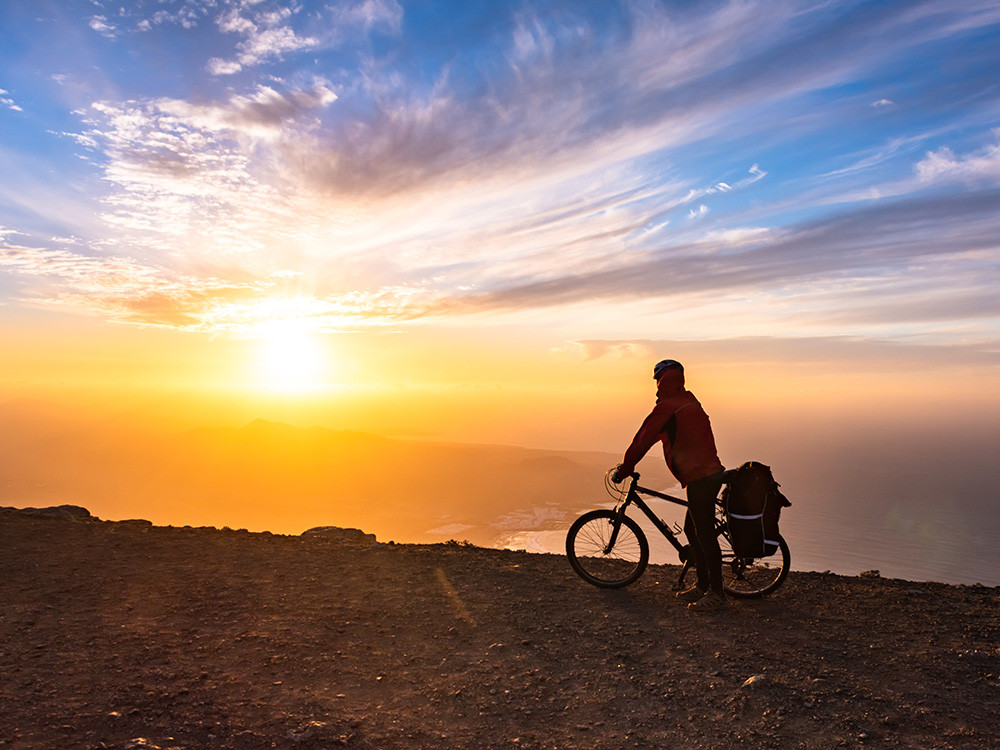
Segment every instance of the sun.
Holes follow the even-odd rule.
[[[262,385],[269,389],[287,392],[300,392],[319,388],[329,381],[331,367],[328,353],[317,335],[292,321],[286,321],[267,326],[258,341],[258,353],[257,372]]]

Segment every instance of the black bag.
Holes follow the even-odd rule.
[[[770,467],[755,461],[748,461],[734,471],[723,494],[723,500],[734,553],[739,557],[756,558],[772,555],[779,549],[778,526],[781,508],[792,505],[779,490],[779,484],[774,480]]]

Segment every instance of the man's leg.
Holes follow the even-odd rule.
[[[701,566],[704,565],[707,574],[709,587],[712,591],[723,595],[721,552],[715,530],[715,502],[722,484],[721,473],[690,483],[687,488],[688,513],[692,521],[699,551],[705,562],[698,560],[699,572],[699,583],[701,578]]]
[[[696,586],[702,591],[707,592],[710,587],[709,565],[698,539],[693,518],[689,509],[685,516],[684,531],[689,544],[689,552],[697,573]]]

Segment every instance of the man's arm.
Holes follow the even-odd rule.
[[[649,449],[659,441],[669,419],[672,415],[670,408],[659,403],[645,419],[625,452],[621,463],[616,471],[616,475],[620,480],[631,474],[640,460],[645,456]]]

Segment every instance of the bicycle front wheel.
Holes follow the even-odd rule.
[[[783,582],[787,576],[790,568],[790,555],[788,547],[784,539],[778,535],[779,548],[773,555],[761,558],[741,558],[734,555],[727,533],[721,533],[718,538],[722,553],[723,585],[727,594],[739,598],[760,598],[776,590]]]
[[[609,510],[596,510],[584,514],[571,525],[566,539],[566,550],[569,561],[576,573],[587,582],[602,588],[621,588],[634,582],[642,575],[648,563],[649,551],[647,539],[638,524],[631,517],[623,516],[613,545],[609,548],[617,512]]]

